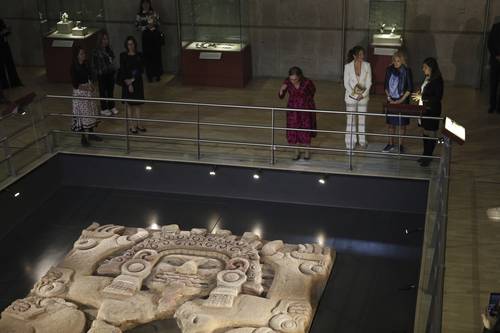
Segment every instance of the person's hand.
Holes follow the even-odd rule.
[[[129,86],[133,83],[133,79],[125,79],[124,81],[127,86]]]
[[[280,89],[280,95],[283,95],[287,89],[288,88],[286,84],[283,84]]]
[[[422,99],[422,97],[421,93],[417,92],[418,93],[414,93],[411,95],[411,99],[415,102],[419,103]]]
[[[401,101],[399,100],[393,100],[395,101],[390,101],[390,104],[401,104]]]
[[[483,313],[481,313],[481,317],[483,322],[483,326],[487,329],[491,329],[493,326],[493,321],[494,319],[490,316],[488,312],[488,308],[487,307]]]
[[[134,88],[132,84],[130,84],[129,86],[128,84],[128,89],[129,93],[132,93],[130,94],[134,93]]]
[[[357,95],[357,98],[355,98],[359,101],[360,101],[365,97],[362,95]]]

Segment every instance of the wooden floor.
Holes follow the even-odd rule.
[[[443,332],[480,332],[482,326],[480,314],[486,306],[490,292],[500,291],[500,223],[489,221],[486,215],[486,208],[500,206],[500,114],[490,114],[486,113],[488,96],[476,89],[445,86],[444,113],[465,126],[467,130],[467,143],[461,147],[455,146],[453,152],[450,194],[444,301]],[[285,106],[276,96],[281,80],[277,79],[255,79],[244,89],[207,88],[182,86],[176,79],[165,79],[160,83],[146,84],[146,97],[152,99],[261,106]],[[41,95],[48,93],[69,95],[72,91],[69,85],[47,84],[43,69],[37,68],[20,68],[20,74],[26,86],[6,93],[12,98],[28,90],[34,90]],[[335,82],[319,81],[316,101],[319,109],[343,109],[343,87]],[[250,113],[212,111],[206,110],[208,119],[213,121],[233,119],[239,122],[253,123],[264,120]],[[346,120],[338,117],[320,117],[318,123],[320,128],[342,130]],[[329,138],[321,136],[313,144],[343,147],[343,137]],[[43,106],[49,110],[59,112],[71,112],[70,104],[52,101]],[[369,120],[367,127],[369,131],[382,132],[386,129],[382,118]],[[381,97],[373,97],[368,111],[380,112]],[[381,138],[370,138],[370,149],[380,149],[386,143]],[[407,142],[409,153],[420,154],[421,142]],[[164,110],[157,107],[145,112],[156,117],[166,114]],[[247,136],[241,133],[226,133],[232,140]],[[408,130],[410,134],[419,134],[418,129],[413,123]],[[104,124],[106,130],[122,128],[117,125]],[[55,124],[68,130],[69,124],[59,121]],[[168,112],[174,119],[180,114],[174,112]],[[155,133],[155,126],[150,126],[148,133]],[[180,128],[171,128],[174,133],[180,132]],[[236,153],[235,149],[224,153]],[[280,142],[284,142],[284,137],[279,137]]]

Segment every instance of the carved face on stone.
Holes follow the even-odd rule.
[[[207,257],[191,255],[167,255],[160,260],[153,270],[148,282],[147,286],[152,289],[156,289],[160,284],[167,287],[174,285],[179,286],[192,287],[197,289],[210,291],[215,284],[217,273],[225,268],[225,263],[218,259]]]

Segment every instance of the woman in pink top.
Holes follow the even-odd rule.
[[[316,109],[314,98],[316,90],[314,83],[310,80],[304,77],[302,70],[298,67],[292,67],[289,71],[289,77],[284,82],[279,91],[279,98],[283,99],[288,92],[289,98],[287,108],[294,109]],[[287,111],[287,127],[291,128],[306,129],[311,130],[316,129],[316,114],[313,112]],[[309,147],[311,143],[311,138],[315,137],[316,133],[311,131],[299,131],[289,130],[286,132],[288,144]],[[301,155],[300,149],[296,148],[293,160],[298,160]],[[304,152],[304,160],[310,160],[310,152],[306,149]]]

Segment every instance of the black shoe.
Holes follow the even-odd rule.
[[[147,131],[146,128],[142,127],[136,126],[136,131],[145,132]]]
[[[428,167],[430,164],[432,160],[433,159],[427,158],[423,158],[423,160],[419,163],[421,167]]]
[[[137,134],[138,132],[139,131],[135,128],[130,128],[130,132],[133,134]]]
[[[405,152],[404,146],[402,145],[400,145],[399,148],[399,152],[400,154],[404,154]]]
[[[82,136],[81,141],[81,145],[84,147],[89,147],[90,145],[90,144],[86,136]]]
[[[102,142],[104,140],[99,136],[94,134],[90,134],[88,138],[90,140],[98,142]]]

